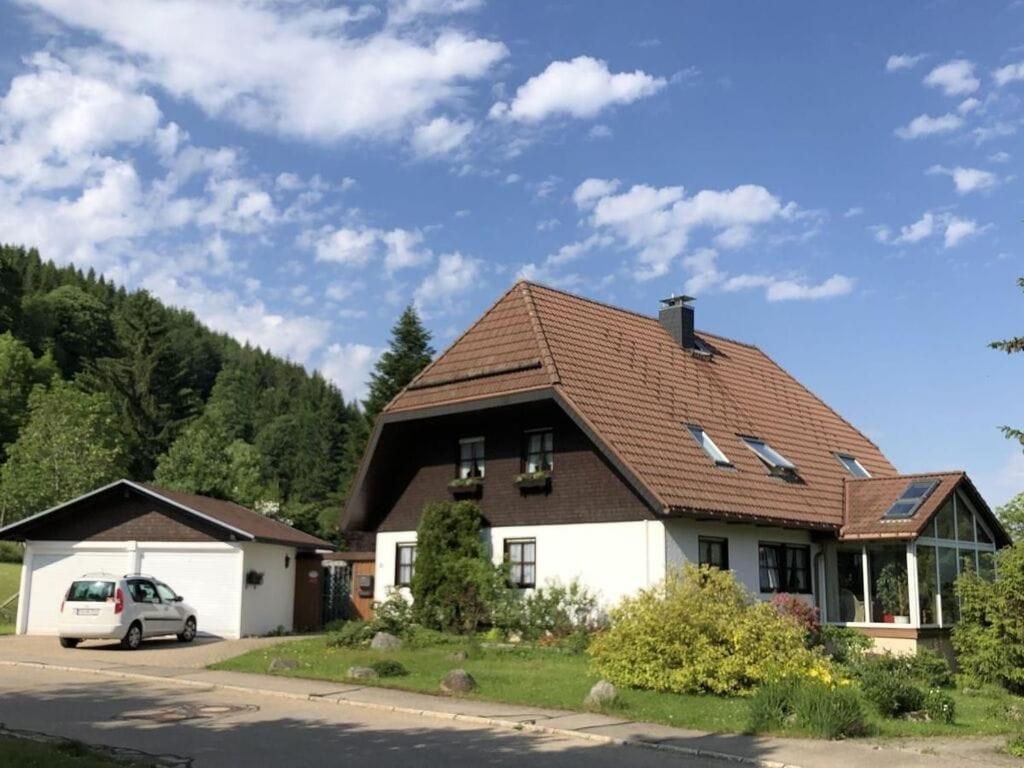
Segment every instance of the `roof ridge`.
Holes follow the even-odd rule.
[[[900,473],[890,476],[868,477],[848,477],[843,479],[847,483],[875,482],[882,481],[894,481],[907,478],[928,477],[938,477],[966,476],[966,470],[958,469],[960,470],[945,470],[932,472]]]
[[[522,294],[532,326],[536,335],[541,354],[541,359],[548,373],[552,385],[559,384],[561,379],[556,359],[551,351],[540,313],[533,298],[531,290],[531,284],[527,281],[522,281]]]

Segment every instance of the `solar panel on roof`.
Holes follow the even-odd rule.
[[[883,516],[883,519],[894,520],[908,519],[912,517],[938,484],[938,480],[914,481],[909,484],[897,501],[892,504]]]

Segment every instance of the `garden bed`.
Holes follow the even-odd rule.
[[[214,669],[266,674],[272,658],[293,659],[298,666],[273,674],[321,680],[343,681],[349,666],[366,666],[383,658],[398,661],[410,672],[406,676],[373,680],[361,683],[437,695],[442,675],[455,667],[467,669],[480,686],[472,698],[541,707],[582,711],[583,698],[598,678],[589,670],[587,657],[555,648],[525,646],[512,649],[483,648],[468,642],[382,652],[361,648],[330,647],[325,637],[298,640],[255,651],[214,665]],[[747,698],[704,695],[682,695],[629,689],[620,691],[620,702],[613,713],[630,719],[718,733],[742,733],[747,727],[748,709]],[[1014,730],[1003,713],[1011,706],[1024,713],[1024,700],[993,688],[986,688],[976,693],[950,691],[958,707],[956,722],[951,724],[871,717],[871,734],[884,737],[973,736],[1008,734]],[[453,652],[464,650],[469,657],[461,662],[452,659]],[[783,729],[777,735],[802,736],[800,731]]]

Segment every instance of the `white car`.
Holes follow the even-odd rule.
[[[136,574],[121,576],[100,573],[85,575],[71,584],[62,601],[58,623],[58,631],[61,647],[75,648],[82,639],[118,639],[124,649],[136,650],[144,637],[176,635],[181,642],[190,642],[195,638],[197,630],[197,613],[166,584],[154,578]]]

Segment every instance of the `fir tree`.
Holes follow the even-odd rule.
[[[404,311],[392,329],[389,349],[381,355],[370,378],[368,395],[364,403],[366,415],[371,425],[383,409],[403,388],[431,362],[435,350],[430,345],[431,335],[423,325],[414,307],[410,305]]]

